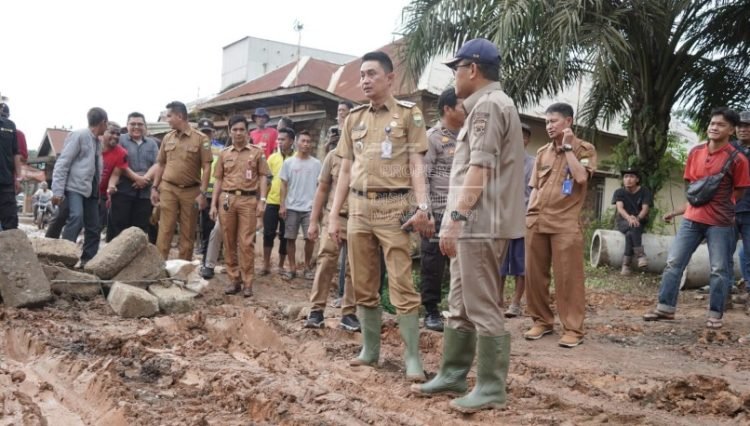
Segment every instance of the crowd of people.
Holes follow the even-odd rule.
[[[567,103],[554,103],[544,111],[548,142],[532,155],[525,151],[532,133],[499,83],[500,58],[496,46],[484,38],[466,42],[446,64],[455,74],[455,86],[442,91],[437,103],[439,122],[427,130],[423,113],[414,103],[395,99],[391,91],[395,79],[392,60],[382,51],[363,55],[359,83],[369,102],[356,107],[346,101],[338,105],[337,125],[328,129],[323,162],[313,155],[313,136],[283,116],[273,128],[268,111],[258,107],[249,120],[243,115],[229,116],[227,144],[215,140],[212,120],[201,118],[193,128],[183,102],[168,103],[166,118],[172,130],[160,141],[149,136],[143,114],[131,112],[123,129],[99,107],[88,111],[88,128],[70,132],[53,171],[50,201],[59,208],[46,236],[74,241],[84,232],[81,266],[96,255],[105,225],[107,242],[132,225],[146,232],[167,260],[175,233],[179,229],[178,258],[192,260],[200,224],[201,275],[213,279],[222,247],[228,280],[224,293],[253,297],[256,228],[262,225],[263,257],[257,276],[279,273],[285,280],[312,280],[307,328],[322,328],[331,291],[337,296],[331,305],[341,308],[341,328],[362,333],[362,349],[351,366],[373,366],[379,364],[382,313],[381,294],[386,280],[404,344],[404,370],[414,395],[461,394],[450,407],[464,413],[504,406],[511,343],[504,319],[523,316],[523,297],[533,323],[523,337],[533,342],[555,332],[549,289],[553,272],[560,328],[559,347],[573,348],[583,343],[585,310],[584,243],[580,221],[589,183],[597,166],[596,148],[573,133],[574,111]],[[750,280],[750,193],[742,194],[750,184],[750,113],[719,108],[712,112],[707,141],[690,150],[684,176],[689,185],[686,208],[666,214],[664,221],[684,213],[664,271],[656,308],[643,317],[648,321],[674,319],[681,274],[699,243],[706,238],[711,260],[711,293],[706,327],[720,328],[728,293],[732,286],[731,261],[734,244],[741,237],[745,249],[740,257],[743,278]],[[634,260],[639,269],[649,265],[642,241],[654,198],[640,183],[641,173],[634,169],[622,170],[623,187],[615,192],[616,224],[626,241],[621,274],[631,274]],[[18,133],[6,115],[0,117],[0,219],[3,230],[17,227],[17,215],[8,206],[19,185],[21,161]],[[442,360],[438,374],[427,382],[419,349],[420,305],[424,312],[424,328],[444,332]],[[413,283],[409,231],[421,235],[420,294]],[[504,284],[507,276],[516,278],[513,300],[504,312]],[[440,312],[444,274],[451,276],[447,312]],[[469,394],[466,377],[476,358],[478,380]],[[270,257],[278,236],[278,264],[273,272]],[[296,259],[300,234],[304,261],[299,269]],[[316,266],[312,261],[315,240],[321,240]],[[729,142],[736,130],[739,141]]]

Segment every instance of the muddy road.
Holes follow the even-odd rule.
[[[358,353],[360,336],[335,329],[341,311],[328,308],[328,329],[308,330],[301,328],[310,282],[299,279],[287,283],[274,274],[258,279],[253,301],[221,293],[227,275],[218,274],[192,313],[133,320],[118,318],[102,297],[89,301],[59,299],[42,310],[17,310],[0,307],[0,425],[362,425],[437,425],[482,424],[556,425],[631,424],[645,425],[750,424],[750,348],[739,346],[736,338],[750,332],[750,318],[740,308],[728,312],[723,330],[707,332],[704,328],[705,303],[694,293],[682,293],[676,322],[643,323],[639,316],[653,305],[658,277],[641,275],[624,280],[612,271],[597,270],[589,279],[586,344],[572,350],[557,347],[557,335],[526,343],[520,336],[530,324],[528,317],[507,321],[513,335],[508,409],[465,416],[448,411],[448,397],[424,399],[411,396],[401,370],[401,340],[392,316],[384,320],[381,365],[378,369],[348,367],[347,360]],[[442,334],[421,330],[421,347],[427,371],[433,374],[439,366]]]

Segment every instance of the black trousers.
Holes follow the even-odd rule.
[[[421,245],[421,260],[420,264],[421,272],[421,294],[422,304],[428,312],[436,312],[438,306],[441,301],[442,286],[445,268],[448,257],[442,254],[440,250],[438,234],[439,234],[442,217],[436,217],[436,231],[435,236],[431,239],[422,238]]]
[[[59,205],[56,213],[48,225],[45,234],[45,238],[59,239],[65,224],[67,221],[69,214],[69,210],[68,201],[67,197],[62,199],[62,203]]]
[[[280,242],[279,249],[279,255],[284,257],[287,253],[286,246],[287,243],[284,237],[285,227],[285,222],[279,215],[280,205],[268,204],[265,209],[263,219],[263,224],[264,228],[263,233],[264,237],[263,242],[264,247],[273,247],[274,240],[278,234]]]
[[[149,222],[152,210],[152,205],[150,199],[139,198],[134,196],[114,193],[111,197],[112,201],[108,221],[106,237],[107,242],[118,236],[121,232],[130,227],[135,226],[147,233],[149,232]]]
[[[210,219],[210,207],[212,202],[212,198],[208,198],[207,201],[208,206],[204,209],[200,211],[201,243],[200,241],[201,253],[205,255],[208,247],[210,234],[213,229],[215,225],[214,221]]]
[[[0,229],[4,230],[17,229],[18,227],[18,217],[16,200],[15,187],[10,188],[0,188]]]
[[[632,227],[626,224],[619,223],[618,226],[619,231],[625,235],[625,247],[624,256],[633,256],[634,252],[633,247],[642,247],[642,235],[644,231],[644,223],[641,223],[641,226],[637,227]]]

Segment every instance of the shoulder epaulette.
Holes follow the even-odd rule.
[[[353,108],[350,112],[355,112],[363,109],[369,106],[369,104],[362,104]]]
[[[416,103],[409,101],[401,100],[397,100],[397,104],[406,108],[410,108],[409,109],[413,108],[416,104]]]

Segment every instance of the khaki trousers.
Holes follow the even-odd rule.
[[[507,254],[510,239],[467,239],[457,241],[457,255],[450,260],[450,269],[451,279],[448,299],[450,315],[447,322],[451,328],[476,333],[483,336],[500,336],[506,334],[504,326],[504,315],[501,307],[502,303],[498,289],[501,285],[499,272]]]
[[[410,253],[410,239],[408,233],[400,229],[399,217],[409,208],[408,195],[378,199],[369,199],[350,193],[349,200],[349,217],[347,234],[348,244],[348,259],[350,264],[356,304],[364,307],[375,308],[380,307],[380,297],[379,293],[380,283],[379,246],[383,249],[387,271],[390,300],[400,316],[418,311],[420,298],[414,287],[412,275],[412,261]]]
[[[557,308],[564,333],[578,337],[583,337],[584,333],[585,299],[583,239],[581,232],[554,234],[538,233],[535,226],[527,230],[525,239],[526,259],[526,286],[527,308],[535,324],[552,329],[554,322],[554,315],[550,306],[550,297],[549,288],[551,281],[550,266],[554,273]]]
[[[253,196],[241,196],[229,195],[229,208],[226,212],[223,207],[224,203],[224,194],[219,202],[219,223],[221,224],[224,244],[225,264],[230,283],[243,283],[244,287],[252,287],[254,275],[255,237],[257,218],[257,198]],[[239,263],[238,260],[238,246],[239,248]]]
[[[332,281],[338,267],[338,260],[340,251],[337,244],[332,240],[328,234],[327,229],[323,228],[321,234],[321,239],[319,253],[317,259],[317,267],[310,298],[312,306],[312,311],[324,311],[329,294]],[[355,314],[355,304],[354,293],[352,285],[351,269],[347,258],[346,267],[346,273],[344,293],[342,300],[342,315]],[[338,279],[335,286],[338,287]]]
[[[167,260],[178,219],[180,224],[179,259],[192,260],[197,223],[198,211],[195,200],[201,189],[197,186],[190,188],[180,188],[162,180],[160,187],[160,203],[159,230],[157,240],[157,247],[163,258]]]

